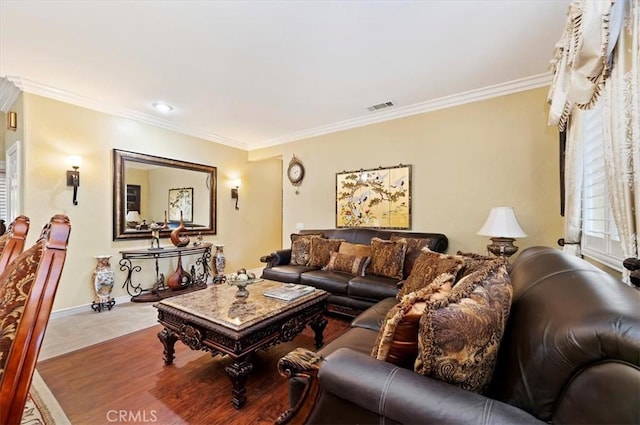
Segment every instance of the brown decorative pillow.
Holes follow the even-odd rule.
[[[358,244],[351,243],[347,242],[343,242],[340,246],[339,253],[343,254],[352,255],[360,257],[372,257],[372,250],[370,245]]]
[[[438,276],[443,273],[449,273],[457,276],[464,263],[463,258],[459,256],[450,255],[434,252],[425,247],[422,250],[413,267],[412,272],[398,293],[397,297],[399,300],[404,296],[428,285]]]
[[[356,276],[364,276],[364,272],[370,261],[370,257],[361,257],[353,255],[343,254],[336,252],[331,252],[330,259],[327,265],[323,267],[323,270],[332,271],[339,271],[349,273]]]
[[[492,257],[486,256],[480,254],[457,251],[457,255],[461,256],[463,258],[464,264],[458,275],[458,279],[460,279],[475,272],[483,269],[487,267],[492,267],[492,262],[504,262],[504,260],[496,257]]]
[[[491,269],[477,271],[461,279],[446,299],[430,302],[420,321],[418,341],[419,345],[419,353],[415,363],[414,372],[433,377],[476,393],[483,393],[490,381],[494,368],[500,343],[511,306],[512,294],[511,281],[505,264],[494,263]]]
[[[11,263],[7,267],[0,277],[0,381],[2,381],[4,369],[11,346],[16,335],[18,325],[22,316],[23,309],[34,281],[37,268],[44,249],[44,241],[34,245],[22,253]]]
[[[295,265],[302,265],[306,266],[309,262],[311,241],[312,238],[322,237],[322,234],[291,234],[291,239],[292,243],[291,248],[291,259],[290,264]]]
[[[338,252],[340,245],[345,240],[339,239],[312,238],[311,241],[310,256],[308,266],[315,267],[324,267],[329,261],[331,252]]]
[[[421,253],[422,248],[427,247],[431,239],[419,238],[409,238],[394,234],[390,239],[392,241],[405,241],[407,245],[405,256],[404,266],[403,273],[403,278],[407,279],[411,273],[412,270],[417,259]]]
[[[395,241],[385,240],[375,237],[371,239],[372,256],[371,263],[368,272],[372,274],[391,278],[402,279],[403,275],[403,268],[406,249],[406,243],[401,241]]]
[[[444,298],[451,292],[455,276],[451,274],[444,273],[439,276],[427,287],[412,293],[390,309],[386,316],[384,324],[380,330],[371,355],[374,358],[392,363],[404,368],[413,369],[418,352],[418,339],[419,323],[428,302]]]

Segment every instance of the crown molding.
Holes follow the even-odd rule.
[[[547,73],[524,78],[439,98],[403,107],[395,107],[385,111],[372,112],[376,115],[369,115],[297,132],[251,145],[251,150],[269,147],[336,132],[401,118],[419,114],[452,107],[533,89],[550,85],[553,77]]]
[[[4,92],[5,81],[15,84],[15,98],[22,91],[64,102],[89,109],[133,120],[191,136],[247,151],[270,147],[309,138],[424,113],[520,92],[550,85],[552,78],[551,74],[545,73],[469,91],[402,107],[394,107],[389,110],[373,112],[372,114],[297,132],[260,142],[249,144],[196,129],[181,127],[162,119],[135,111],[116,107],[97,100],[78,95],[33,81],[14,76],[8,76],[2,82]]]
[[[78,95],[43,84],[30,80],[14,76],[5,77],[20,89],[25,92],[49,98],[93,110],[129,119],[173,131],[182,134],[196,137],[246,151],[250,147],[245,143],[241,142],[196,129],[181,127],[162,119],[153,116],[128,109],[119,108],[94,99]]]
[[[21,91],[13,82],[6,78],[2,77],[0,79],[0,111],[5,113],[9,112],[15,101],[18,97]]]

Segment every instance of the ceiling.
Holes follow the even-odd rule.
[[[426,111],[454,104],[549,84],[549,63],[565,22],[569,0],[321,1],[26,1],[0,0],[0,77],[6,77],[24,91],[147,122],[187,134],[249,150]],[[169,114],[156,111],[151,105],[162,100],[175,108]],[[366,107],[392,100],[397,106],[372,112]]]

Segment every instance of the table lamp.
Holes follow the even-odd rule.
[[[499,257],[509,257],[519,250],[513,243],[515,239],[527,236],[522,229],[516,217],[513,207],[495,207],[491,209],[488,219],[476,234],[490,237],[492,243],[487,246],[488,251]]]

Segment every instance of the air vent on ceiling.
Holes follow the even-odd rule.
[[[370,111],[375,111],[387,108],[392,107],[396,105],[393,101],[388,101],[382,103],[370,106],[367,109]]]

